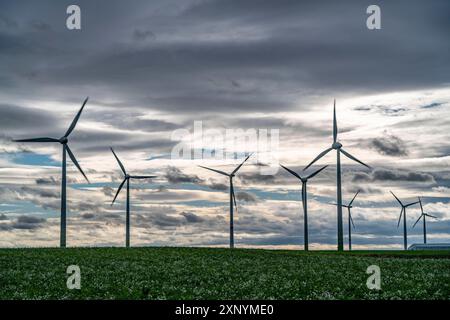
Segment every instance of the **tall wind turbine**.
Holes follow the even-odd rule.
[[[347,157],[352,160],[357,162],[369,168],[372,168],[356,158],[342,148],[343,146],[337,139],[338,132],[336,116],[336,100],[334,100],[333,123],[333,143],[330,148],[326,149],[321,153],[310,163],[303,169],[305,170],[308,168],[318,160],[334,149],[337,151],[337,167],[336,165],[337,173],[337,229],[338,247],[338,251],[343,251],[343,245],[344,241],[343,234],[342,204],[341,176],[341,169],[340,154],[343,153]]]
[[[348,209],[348,235],[349,247],[349,251],[353,250],[352,249],[351,229],[353,225],[353,228],[356,228],[355,227],[351,214],[351,208],[353,208],[352,204],[359,193],[360,191],[359,189],[355,195],[348,205],[344,205],[344,203],[342,206]],[[332,205],[336,205],[338,204],[334,204]]]
[[[436,219],[437,219],[437,217],[424,212],[421,199],[419,196],[419,202],[421,210],[421,214],[415,223],[414,222],[413,229],[420,220],[421,219],[423,219],[423,230],[424,244],[428,243],[427,242],[426,223],[426,217],[430,217]]]
[[[130,179],[149,179],[157,177],[155,176],[132,176],[127,173],[124,166],[114,151],[112,147],[111,146],[111,150],[121,169],[124,175],[124,179],[119,186],[119,187],[111,204],[111,206],[112,206],[126,181],[127,185],[126,187],[127,189],[126,210],[126,247],[129,248],[130,246]]]
[[[402,208],[400,214],[398,222],[397,228],[399,227],[402,216],[403,214],[403,223],[404,243],[404,249],[407,250],[407,236],[406,217],[406,208],[408,207],[416,204],[420,202],[418,201],[406,204],[403,204],[395,194],[391,191],[390,191],[397,201],[398,201]]]
[[[325,166],[317,170],[309,175],[305,177],[302,177],[294,171],[282,165],[280,166],[284,168],[284,169],[299,179],[302,183],[302,200],[304,216],[304,250],[307,251],[309,250],[308,233],[308,226],[307,205],[307,183],[309,179],[315,176],[327,167],[328,166]]]
[[[39,138],[24,139],[14,140],[16,142],[29,142],[52,143],[60,143],[62,146],[62,171],[61,194],[61,208],[60,231],[60,247],[66,247],[66,152],[72,161],[87,181],[89,183],[88,179],[77,161],[68,144],[69,140],[69,136],[75,128],[76,125],[87,102],[89,98],[86,98],[83,103],[81,108],[76,115],[67,131],[64,136],[58,139],[56,138],[43,137]]]
[[[233,179],[235,175],[237,172],[241,167],[249,158],[252,154],[249,154],[242,163],[238,166],[229,174],[223,171],[206,167],[204,166],[198,166],[205,169],[210,170],[215,172],[226,176],[229,177],[230,189],[230,242],[230,248],[234,248],[234,228],[233,209],[233,205],[237,207],[236,200],[233,183]]]

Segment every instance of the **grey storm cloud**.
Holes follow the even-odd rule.
[[[196,223],[204,221],[204,218],[201,217],[191,212],[182,212],[181,215],[185,217],[187,222],[190,223]]]
[[[111,125],[116,128],[125,129],[130,129],[146,131],[150,132],[171,131],[181,127],[180,125],[167,121],[163,120],[153,119],[149,119],[147,114],[144,111],[140,112],[127,112],[125,118],[122,113],[117,110],[114,110],[102,108],[100,111],[90,111],[85,113],[84,118],[95,121],[98,119],[107,124]]]
[[[434,103],[432,103],[425,105],[421,106],[421,108],[425,109],[429,109],[438,107],[444,104],[442,103],[432,102]]]
[[[45,219],[32,216],[23,215],[23,216],[18,217],[17,222],[19,223],[34,224],[38,224],[46,221],[45,220]]]
[[[37,185],[55,185],[59,184],[59,181],[53,177],[49,177],[51,178],[37,178],[35,181]]]
[[[25,195],[31,195],[29,194],[42,198],[59,198],[59,192],[55,190],[43,188],[35,188],[24,186],[20,187],[20,192]]]
[[[152,210],[152,215],[149,217],[143,215],[139,215],[136,222],[136,225],[142,228],[145,228],[155,226],[155,225],[162,228],[170,228],[179,226],[185,224],[187,220],[185,217],[181,217],[178,215],[168,214],[164,212]]]
[[[355,173],[353,178],[353,182],[358,182],[381,181],[397,181],[418,182],[435,183],[435,179],[432,175],[428,173],[418,172],[414,172],[403,170],[380,169],[376,169],[370,173],[359,172]]]
[[[214,128],[257,128],[280,129],[280,143],[302,148],[301,140],[331,136],[330,120],[316,122],[304,117],[290,117],[291,112],[306,112],[323,105],[331,106],[332,97],[345,98],[448,87],[450,70],[450,44],[448,40],[450,1],[435,0],[432,5],[418,0],[381,1],[382,30],[370,31],[365,27],[366,9],[373,1],[295,0],[264,1],[256,0],[135,0],[131,2],[115,0],[77,1],[82,10],[82,32],[71,32],[64,25],[67,2],[3,0],[0,4],[0,143],[12,149],[5,141],[15,138],[44,136],[61,137],[85,97],[91,97],[78,126],[71,137],[71,147],[84,169],[84,155],[112,157],[108,146],[116,147],[119,153],[137,151],[149,154],[167,153],[176,143],[170,139],[173,130],[190,126],[193,120],[206,120]],[[244,203],[240,208],[240,221],[236,225],[244,244],[301,244],[301,219],[283,219],[275,222],[247,212]],[[197,231],[227,229],[227,220],[220,215],[210,219],[193,210],[136,206],[136,226],[145,229],[158,228],[171,230],[193,224]],[[373,194],[381,192],[376,182],[388,181],[434,183],[448,187],[450,180],[437,173],[390,169],[377,169],[372,172],[344,172],[344,181],[351,182],[350,173],[354,176],[352,185],[345,184],[345,192],[352,194],[361,188],[363,193]],[[1,200],[26,200],[47,210],[59,211],[59,176],[44,178],[32,177],[37,185],[25,188],[0,185]],[[417,126],[447,128],[450,124],[446,117],[425,119],[409,116],[413,106],[398,101],[387,106],[376,101],[352,107],[361,114],[376,113],[397,122],[396,129],[408,129]],[[108,208],[118,213],[105,212],[105,203],[92,201],[87,191],[79,190],[87,195],[83,200],[70,197],[69,210],[86,223],[123,224],[123,208]],[[410,136],[383,135],[359,145],[389,156],[408,156]],[[217,190],[227,190],[229,185],[203,179],[170,166],[163,174],[170,183],[194,183]],[[284,185],[292,176],[285,172],[270,176],[244,171],[236,175],[242,184]],[[355,221],[359,232],[394,235],[398,213],[396,208],[391,221],[374,226],[365,221]],[[25,218],[15,221],[6,211],[7,220],[0,222],[0,230],[39,228],[46,222]],[[335,225],[325,226],[311,224],[312,241],[334,244]],[[431,103],[417,102],[421,111],[440,112],[445,102],[438,97]],[[448,156],[449,148],[443,145],[426,147],[426,157]],[[316,179],[334,183],[335,169],[333,165]],[[166,193],[161,185],[157,199],[178,199],[175,191]],[[34,150],[42,145],[16,144],[19,151]],[[358,128],[361,124],[354,127],[342,120],[340,134]],[[111,198],[116,189],[105,187],[98,192]],[[253,194],[238,192],[237,197],[252,199]],[[228,237],[221,237],[210,242],[225,244]],[[384,237],[378,243],[393,243],[395,239]],[[369,242],[355,234],[355,242]],[[136,191],[135,200],[145,200]],[[50,109],[53,104],[65,107]],[[299,174],[302,168],[293,166]],[[115,175],[121,171],[115,166]],[[73,103],[73,110],[66,107]]]
[[[84,219],[92,219],[96,216],[94,214],[90,213],[84,213],[86,214],[82,214],[81,217]]]
[[[166,172],[165,176],[169,183],[177,184],[178,183],[200,183],[204,180],[200,179],[197,175],[189,175],[184,173],[179,169],[175,167],[169,166],[166,171]]]
[[[46,220],[46,219],[28,215],[23,215],[18,217],[16,221],[11,224],[10,223],[10,228],[15,229],[30,229],[28,230],[36,229],[42,227],[42,225]]]
[[[150,30],[147,30],[135,29],[133,33],[133,38],[138,41],[144,41],[150,39],[156,39],[156,35]]]
[[[104,188],[103,186],[101,190],[105,196],[112,197],[115,195],[115,191],[114,188],[105,186]]]
[[[404,156],[408,155],[408,150],[404,141],[398,137],[393,135],[388,135],[388,136],[371,139],[369,143],[369,146],[377,151],[382,155],[395,156]]]
[[[213,190],[222,191],[228,190],[229,186],[227,184],[219,183],[211,182],[213,183],[207,184],[207,187]]]
[[[3,130],[13,131],[15,132],[21,128],[27,128],[28,131],[34,129],[40,131],[43,127],[46,128],[50,127],[54,127],[55,121],[55,117],[50,113],[46,111],[37,109],[29,108],[21,106],[15,105],[0,104],[0,128]],[[52,128],[53,133],[54,129]]]
[[[256,173],[250,174],[244,173],[246,174],[242,173],[238,175],[238,178],[245,184],[259,183],[272,184],[276,180],[276,176],[274,175],[263,175]]]
[[[173,2],[161,8],[162,0],[151,4],[144,1],[136,1],[126,6],[118,1],[104,2],[106,8],[99,14],[98,5],[88,1],[79,1],[88,22],[84,27],[83,34],[75,36],[59,25],[64,6],[45,1],[39,3],[23,2],[17,9],[32,12],[47,25],[36,23],[36,18],[23,18],[5,2],[2,6],[12,10],[13,22],[3,19],[6,28],[1,32],[3,60],[8,64],[1,67],[2,77],[10,77],[13,90],[19,92],[30,89],[38,97],[57,85],[59,95],[74,99],[80,88],[93,88],[85,90],[91,96],[118,101],[117,107],[131,104],[172,113],[200,111],[220,112],[224,110],[267,111],[295,108],[296,100],[306,92],[327,92],[331,94],[343,91],[377,91],[433,86],[448,82],[449,65],[447,33],[449,22],[444,13],[449,11],[450,3],[441,0],[429,7],[418,1],[395,1],[383,3],[383,29],[373,33],[365,27],[366,8],[371,1],[349,1],[344,3],[284,0],[269,4],[254,0],[216,0]],[[104,35],[105,25],[109,28],[109,35]],[[254,30],[255,34],[246,34],[245,30]],[[141,17],[150,17],[147,24]],[[377,54],[382,48],[384,55]],[[313,98],[304,97],[305,102]],[[39,87],[47,90],[36,91]],[[405,37],[405,27],[409,30]]]
[[[237,192],[236,195],[237,200],[241,200],[245,202],[255,202],[257,201],[257,197],[253,194],[248,192],[240,191],[241,192]]]

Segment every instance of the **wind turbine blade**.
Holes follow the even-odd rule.
[[[158,177],[156,176],[130,176],[131,178],[136,179],[150,179]]]
[[[299,176],[295,171],[294,171],[280,164],[280,166],[290,173],[296,177],[301,180],[300,174]]]
[[[198,166],[205,169],[210,170],[223,175],[230,176],[229,174],[222,171],[210,168],[203,166]]]
[[[357,192],[349,204],[350,207],[357,196],[360,192],[362,190],[358,190]]]
[[[404,208],[402,207],[398,222],[397,229],[399,227],[400,223]]]
[[[337,206],[339,204],[333,203],[327,203],[331,205]],[[342,204],[341,206],[347,208],[350,206]]]
[[[125,168],[122,163],[119,159],[115,152],[114,151],[112,147],[110,148],[119,165],[121,169],[124,174],[125,175],[126,175],[126,171]]]
[[[353,220],[352,216],[350,212],[350,209],[349,211],[349,215],[351,223],[354,229],[355,229],[354,221]]]
[[[420,202],[418,201],[414,202],[408,204],[404,206],[407,207],[408,207],[416,204]]]
[[[59,139],[52,138],[46,137],[42,137],[40,138],[23,139],[13,140],[15,142],[59,142]]]
[[[253,154],[249,154],[241,164],[230,174],[233,175],[242,167],[242,166],[251,156]]]
[[[66,149],[70,158],[75,165],[81,173],[88,183],[90,183],[87,177],[83,171],[81,167],[77,161],[74,155],[69,147],[69,145],[66,145]]]
[[[424,214],[424,212],[421,199],[422,198],[418,197],[421,210],[421,213]]]
[[[437,217],[436,216],[425,213],[423,214],[425,215],[432,218],[437,219],[439,218]]]
[[[84,101],[81,108],[80,109],[73,120],[69,128],[64,136],[64,137],[68,137],[74,129],[78,121],[85,106],[89,98],[87,97]]]
[[[305,178],[308,179],[313,178],[315,176],[327,167],[329,165],[326,165],[324,166],[311,174]]]
[[[304,172],[307,169],[318,160],[328,153],[328,152],[332,150],[332,148],[329,148],[319,154],[313,161],[306,166],[303,170]]]
[[[305,212],[305,196],[306,198],[305,191],[305,186],[303,183],[302,188],[301,194],[302,198],[302,205]]]
[[[237,205],[236,198],[234,190],[234,188],[232,180],[230,182],[230,186],[233,200],[235,208],[236,208],[236,213],[237,211]]]
[[[343,149],[341,147],[340,151],[346,156],[350,159],[355,161],[370,169],[371,167],[363,162],[359,160],[347,152]]]
[[[422,213],[413,225],[412,229],[413,228],[414,228],[416,224],[420,221],[421,218],[423,218],[423,214]]]
[[[127,179],[128,178],[125,178],[120,185],[111,204],[111,206],[113,205],[115,201],[123,186]]]
[[[334,98],[334,102],[333,117],[333,140],[335,144],[337,141],[337,137],[338,131],[337,127],[336,112],[336,101]]]
[[[395,194],[391,191],[390,190],[391,193],[399,203],[403,208],[403,204]]]

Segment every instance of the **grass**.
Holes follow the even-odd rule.
[[[194,248],[93,248],[43,249],[0,249],[0,299],[450,299],[450,252],[437,252],[357,251],[340,253],[323,251],[314,252],[269,250]],[[67,277],[66,268],[73,263],[81,268],[81,290],[68,290],[66,286]],[[366,288],[366,281],[369,276],[366,272],[367,267],[374,264],[381,268],[381,291],[372,291]]]

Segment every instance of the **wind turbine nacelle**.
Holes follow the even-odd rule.
[[[67,137],[63,137],[59,139],[60,143],[63,144],[67,144],[68,142],[68,138]]]
[[[340,149],[342,146],[342,144],[340,142],[336,142],[332,144],[332,148],[338,150],[336,149]]]

